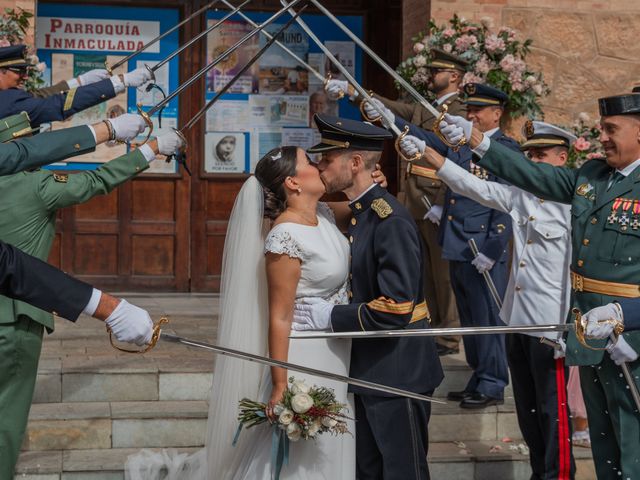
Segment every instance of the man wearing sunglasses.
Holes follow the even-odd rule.
[[[28,57],[25,45],[14,45],[0,49],[0,119],[25,111],[29,116],[31,125],[34,129],[43,123],[64,120],[74,114],[112,98],[129,87],[138,87],[151,79],[150,73],[143,68],[110,77],[105,70],[93,70],[74,78],[42,90],[35,94],[28,93],[20,88],[28,76],[28,68],[33,68],[33,64]]]
[[[443,206],[446,187],[437,176],[435,171],[422,158],[407,165],[405,206],[409,209],[420,230],[425,250],[425,296],[430,306],[432,318],[431,325],[438,328],[450,328],[459,326],[459,322],[449,274],[449,261],[442,259],[442,249],[438,242],[438,232]],[[466,104],[460,99],[460,87],[468,62],[441,50],[431,49],[430,60],[418,70],[426,72],[428,89],[436,99],[433,103],[436,107],[446,106],[449,112],[456,112],[460,116],[466,116]],[[435,117],[421,105],[416,102],[409,103],[391,100],[377,95],[373,99],[382,103],[395,115],[426,130],[432,130]],[[346,94],[354,101],[359,103],[358,94],[348,82],[340,80],[330,80],[327,84],[326,89],[329,97],[334,100]],[[437,337],[438,354],[443,355],[458,353],[460,338],[455,336]]]

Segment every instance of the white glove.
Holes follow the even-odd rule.
[[[338,100],[344,96],[348,94],[349,88],[349,82],[342,80],[338,80],[332,79],[327,82],[325,89],[329,98],[334,101]],[[356,91],[353,95],[353,99],[358,95]]]
[[[138,87],[149,81],[152,77],[150,72],[146,68],[142,67],[143,68],[138,68],[130,72],[124,74],[124,83],[125,87]]]
[[[129,303],[123,299],[105,321],[118,341],[132,343],[141,346],[150,343],[152,337],[153,327],[153,323],[147,311]]]
[[[331,313],[334,305],[326,301],[316,297],[311,297],[304,299],[304,303],[296,303],[294,309],[292,329],[300,331],[307,330],[326,330],[330,328],[331,322]]]
[[[638,354],[626,341],[623,336],[620,336],[614,345],[610,340],[606,348],[609,353],[612,360],[615,364],[619,366],[623,363],[632,362],[638,359]]]
[[[160,154],[170,156],[168,155],[172,155],[182,147],[184,143],[182,139],[174,130],[169,132],[161,135],[157,137],[158,151]]]
[[[120,141],[129,142],[135,138],[144,131],[147,125],[146,124],[141,116],[137,114],[124,114],[108,120],[112,126],[115,134],[116,140]]]
[[[564,358],[566,355],[566,345],[565,341],[561,338],[560,337],[557,341],[557,342],[560,347],[561,348],[555,348],[554,346],[554,359]]]
[[[423,153],[426,147],[426,143],[418,138],[412,135],[408,135],[400,140],[399,145],[402,152],[407,158],[412,158],[418,155]]]
[[[395,115],[379,100],[375,98],[371,98],[371,102],[365,100],[363,107],[365,113],[367,117],[372,118],[378,118],[382,115],[381,120],[383,124],[386,128],[389,128],[391,124],[395,124]]]
[[[495,261],[491,259],[482,253],[479,253],[474,259],[471,263],[477,269],[480,274],[482,274],[487,271],[491,270],[491,269],[495,263]]]
[[[80,85],[83,86],[89,85],[106,79],[110,77],[109,73],[104,69],[94,69],[82,74],[78,75],[77,79]]]
[[[470,139],[473,126],[473,122],[469,121],[462,117],[448,114],[445,114],[444,119],[440,122],[439,127],[440,131],[451,144],[458,144],[464,137],[468,142]]]
[[[610,303],[593,309],[583,315],[582,319],[586,324],[585,335],[590,338],[602,339],[607,338],[611,335],[616,325],[615,321],[622,322],[623,320],[622,310],[618,304]]]
[[[433,205],[429,210],[424,216],[423,219],[428,220],[439,226],[443,211],[443,207],[439,205]]]

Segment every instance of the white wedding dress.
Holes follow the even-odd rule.
[[[264,271],[264,252],[284,254],[301,260],[301,275],[296,292],[296,299],[319,297],[336,304],[348,303],[349,244],[335,225],[333,214],[326,204],[318,204],[318,226],[283,223],[276,226],[265,236],[259,233],[262,228],[262,194],[256,180],[252,176],[244,185],[235,203],[225,245],[218,344],[267,356],[268,312],[266,298],[266,277]],[[235,432],[238,400],[245,398],[267,402],[271,392],[270,367],[223,356],[217,356],[210,408],[206,449],[191,456],[179,455],[169,451],[157,453],[145,450],[128,458],[124,476],[128,480],[271,480],[271,446],[272,427],[265,423],[242,431],[236,445],[231,446]],[[351,434],[335,436],[324,434],[314,439],[289,443],[289,465],[283,465],[280,480],[351,480],[355,478],[355,425],[351,419],[347,424]],[[291,338],[288,355],[289,362],[344,375],[349,375],[350,340],[298,340]],[[349,404],[349,416],[354,416],[353,401],[347,395],[347,384],[289,370],[288,375],[312,385],[326,386],[334,389],[338,401]],[[251,299],[250,292],[255,292],[255,298]]]

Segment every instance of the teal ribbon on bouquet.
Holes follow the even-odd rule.
[[[285,431],[277,427],[273,429],[272,435],[271,456],[271,476],[272,480],[279,480],[280,475],[283,465],[288,465],[289,459],[289,439],[287,436]]]
[[[272,430],[271,453],[271,480],[279,480],[282,468],[284,465],[288,465],[289,461],[289,439],[286,434],[286,431],[273,425]],[[239,424],[233,439],[232,445],[236,446],[243,427],[242,423]],[[260,416],[266,415],[262,412],[256,412]]]

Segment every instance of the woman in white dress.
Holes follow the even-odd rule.
[[[290,340],[294,303],[306,297],[320,297],[336,304],[348,302],[349,243],[337,227],[345,227],[351,215],[346,204],[327,204],[318,202],[325,190],[317,169],[303,150],[295,147],[281,147],[271,151],[257,163],[255,175],[245,182],[234,204],[226,239],[223,263],[218,344],[344,375],[349,371],[350,342],[346,340]],[[205,450],[189,458],[144,452],[128,459],[126,478],[132,480],[180,479],[197,480],[267,480],[272,478],[272,427],[266,423],[241,432],[235,447],[232,443],[237,426],[238,401],[247,398],[268,402],[268,413],[273,416],[273,406],[281,399],[289,375],[308,384],[334,388],[337,400],[347,404],[347,384],[222,356],[217,356],[210,406],[208,430]],[[355,478],[355,439],[352,434],[338,436],[322,435],[313,440],[290,442],[289,463],[282,468],[280,480],[350,480]],[[270,223],[273,219],[272,229],[265,235]],[[355,432],[354,426],[350,421],[349,430]]]

